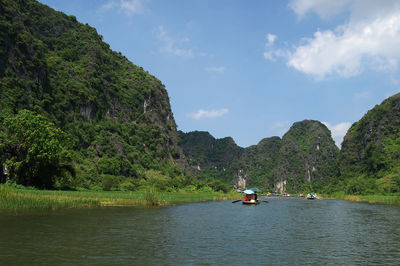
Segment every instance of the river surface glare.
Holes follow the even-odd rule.
[[[154,265],[241,265],[245,264],[262,265],[400,265],[400,207],[331,200],[309,200],[290,198],[274,198],[257,206],[244,206],[239,202],[232,205],[231,201],[199,203],[153,209],[130,207],[120,207],[83,210],[72,210],[41,214],[37,213],[20,215],[0,214],[0,265]]]

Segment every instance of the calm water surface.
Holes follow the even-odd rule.
[[[233,204],[229,201],[221,202],[199,203],[154,209],[126,208],[114,208],[65,211],[48,214],[30,214],[18,215],[0,214],[0,265],[176,265],[180,264],[199,265],[237,265],[242,264],[265,265],[306,265],[310,264],[327,265],[400,265],[400,207],[375,205],[332,200],[324,200],[280,199],[276,198],[256,206],[244,206],[239,203]]]

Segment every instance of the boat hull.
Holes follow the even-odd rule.
[[[242,201],[242,204],[247,205],[255,205],[260,203],[260,201],[258,200],[256,201]]]

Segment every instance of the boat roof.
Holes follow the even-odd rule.
[[[247,189],[243,191],[243,193],[248,194],[256,194],[256,192],[250,189]]]

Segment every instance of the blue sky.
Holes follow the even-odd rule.
[[[245,147],[256,144],[265,137],[282,136],[294,122],[306,119],[314,119],[325,123],[331,130],[335,141],[339,146],[348,128],[374,106],[399,91],[400,29],[400,1],[392,0],[379,1],[371,0],[290,0],[286,1],[246,0],[101,0],[93,1],[71,0],[39,0],[44,4],[70,15],[75,15],[79,21],[95,27],[112,49],[123,53],[129,60],[145,69],[162,81],[169,94],[172,110],[179,129],[185,132],[197,130],[208,131],[216,138],[231,136],[239,146]]]

